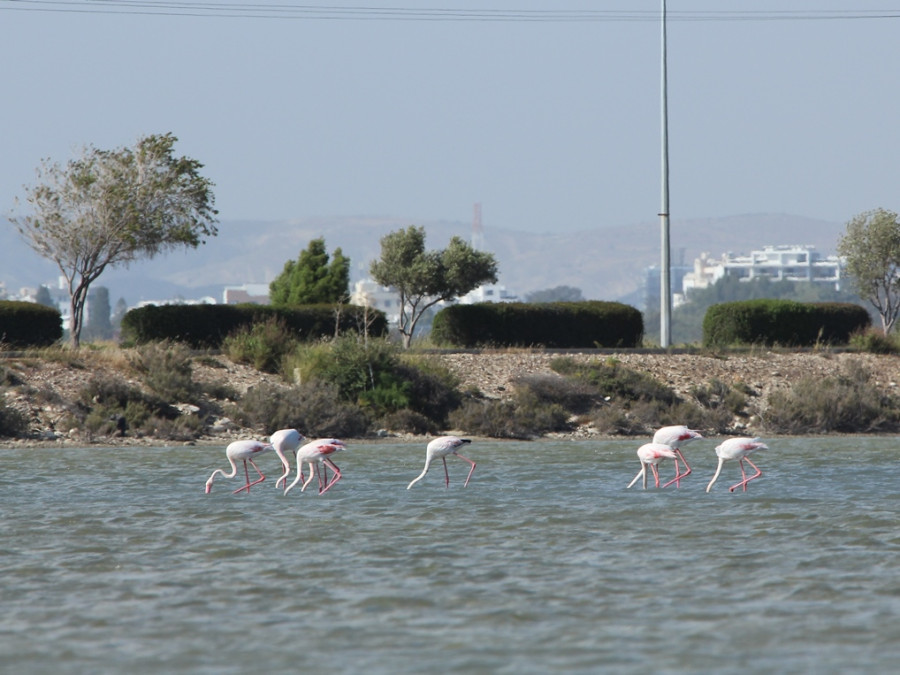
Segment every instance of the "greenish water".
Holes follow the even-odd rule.
[[[898,442],[893,438],[769,439],[771,450],[753,456],[764,473],[744,494],[726,489],[740,477],[737,465],[729,462],[711,494],[703,492],[716,465],[712,439],[685,447],[695,472],[676,490],[624,489],[640,467],[634,451],[642,441],[589,442],[473,443],[465,453],[479,463],[468,488],[462,488],[468,464],[450,457],[451,486],[445,490],[440,463],[412,491],[405,488],[424,463],[424,444],[353,445],[337,458],[345,478],[325,496],[295,491],[285,498],[275,487],[276,457],[263,455],[258,463],[270,476],[247,495],[232,495],[240,480],[218,480],[208,496],[203,483],[214,468],[226,467],[223,448],[0,450],[0,589],[0,670],[4,673],[550,673],[798,673],[895,672],[900,654],[900,489],[897,477]]]

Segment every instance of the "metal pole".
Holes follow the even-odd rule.
[[[660,315],[660,345],[665,348],[670,346],[671,338],[671,286],[670,263],[669,206],[668,129],[667,116],[667,56],[666,33],[666,0],[661,0],[661,174],[662,178],[660,218],[661,222]]]

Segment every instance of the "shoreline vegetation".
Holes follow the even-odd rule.
[[[0,361],[0,427],[19,422],[20,433],[0,432],[0,448],[110,446],[220,446],[241,438],[264,438],[282,423],[273,417],[247,416],[254,406],[264,406],[259,415],[281,415],[271,404],[283,392],[305,415],[328,408],[332,416],[341,410],[352,433],[334,433],[360,443],[421,439],[449,432],[494,440],[555,438],[640,440],[652,434],[652,427],[683,422],[711,437],[897,433],[900,427],[900,356],[834,349],[784,350],[762,347],[711,352],[698,349],[570,350],[516,349],[478,350],[413,350],[397,355],[405,376],[420,384],[411,367],[434,374],[417,396],[433,396],[433,380],[451,381],[458,398],[441,426],[427,425],[418,413],[390,413],[364,423],[356,411],[325,398],[329,386],[303,381],[302,368],[294,368],[297,381],[235,361],[224,353],[191,353],[172,345],[131,349],[105,345],[73,351],[59,348],[4,353]],[[307,436],[330,435],[317,417],[299,430]],[[390,404],[380,399],[364,401],[370,411]]]

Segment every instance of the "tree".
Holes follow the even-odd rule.
[[[141,258],[152,258],[159,254],[182,246],[196,248],[207,237],[216,235],[213,184],[199,174],[202,164],[192,159],[172,155],[176,136],[167,134],[142,137],[134,147],[109,151],[88,147],[64,166],[44,160],[38,170],[38,183],[26,189],[26,197],[34,214],[10,218],[27,243],[40,255],[55,262],[67,280],[70,299],[72,347],[79,347],[84,318],[84,310],[90,286],[108,267],[125,266]]]
[[[535,291],[526,295],[526,301],[530,303],[559,302],[579,302],[584,300],[581,289],[564,285],[551,288]]]
[[[338,303],[346,301],[348,297],[350,260],[343,255],[340,248],[336,248],[330,261],[326,251],[324,237],[310,241],[308,248],[300,253],[297,261],[287,261],[281,274],[270,283],[270,304],[280,306],[301,304]]]
[[[900,224],[897,213],[883,209],[878,209],[859,214],[847,223],[846,230],[838,245],[838,252],[846,261],[846,270],[861,298],[870,303],[880,316],[884,335],[889,334],[900,312]]]
[[[399,331],[403,337],[404,347],[409,347],[418,322],[424,313],[439,302],[451,300],[470,291],[484,283],[495,283],[497,279],[497,264],[492,254],[477,251],[458,237],[453,237],[445,250],[425,251],[425,233],[423,227],[410,226],[406,229],[393,232],[381,238],[381,258],[371,263],[370,272],[376,283],[394,288],[400,295]]]

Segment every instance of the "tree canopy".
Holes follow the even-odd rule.
[[[305,304],[336,303],[347,301],[348,295],[350,260],[343,255],[340,248],[336,248],[330,261],[326,250],[324,237],[311,240],[306,250],[300,252],[298,260],[285,263],[282,273],[270,283],[270,301],[272,305],[281,306]]]
[[[845,258],[846,271],[861,298],[869,302],[880,316],[884,335],[889,334],[900,312],[900,224],[897,213],[880,208],[859,214],[847,223],[846,230],[838,245],[838,253]]]
[[[405,347],[409,347],[417,325],[424,312],[440,302],[452,300],[485,283],[495,283],[497,279],[497,264],[492,254],[478,251],[454,235],[446,249],[425,251],[425,229],[420,226],[411,226],[406,229],[393,232],[381,238],[381,257],[371,263],[370,272],[374,280],[381,285],[392,287],[400,295],[400,313],[398,327]]]
[[[101,150],[90,146],[64,166],[43,159],[35,186],[26,188],[26,199],[34,213],[11,218],[24,240],[40,255],[56,263],[68,283],[71,318],[70,331],[72,346],[79,346],[89,286],[109,267],[129,264],[141,258],[150,258],[182,246],[195,248],[208,237],[217,235],[212,182],[199,174],[203,164],[186,157],[176,157],[173,152],[177,138],[171,134],[143,136],[132,149]]]

